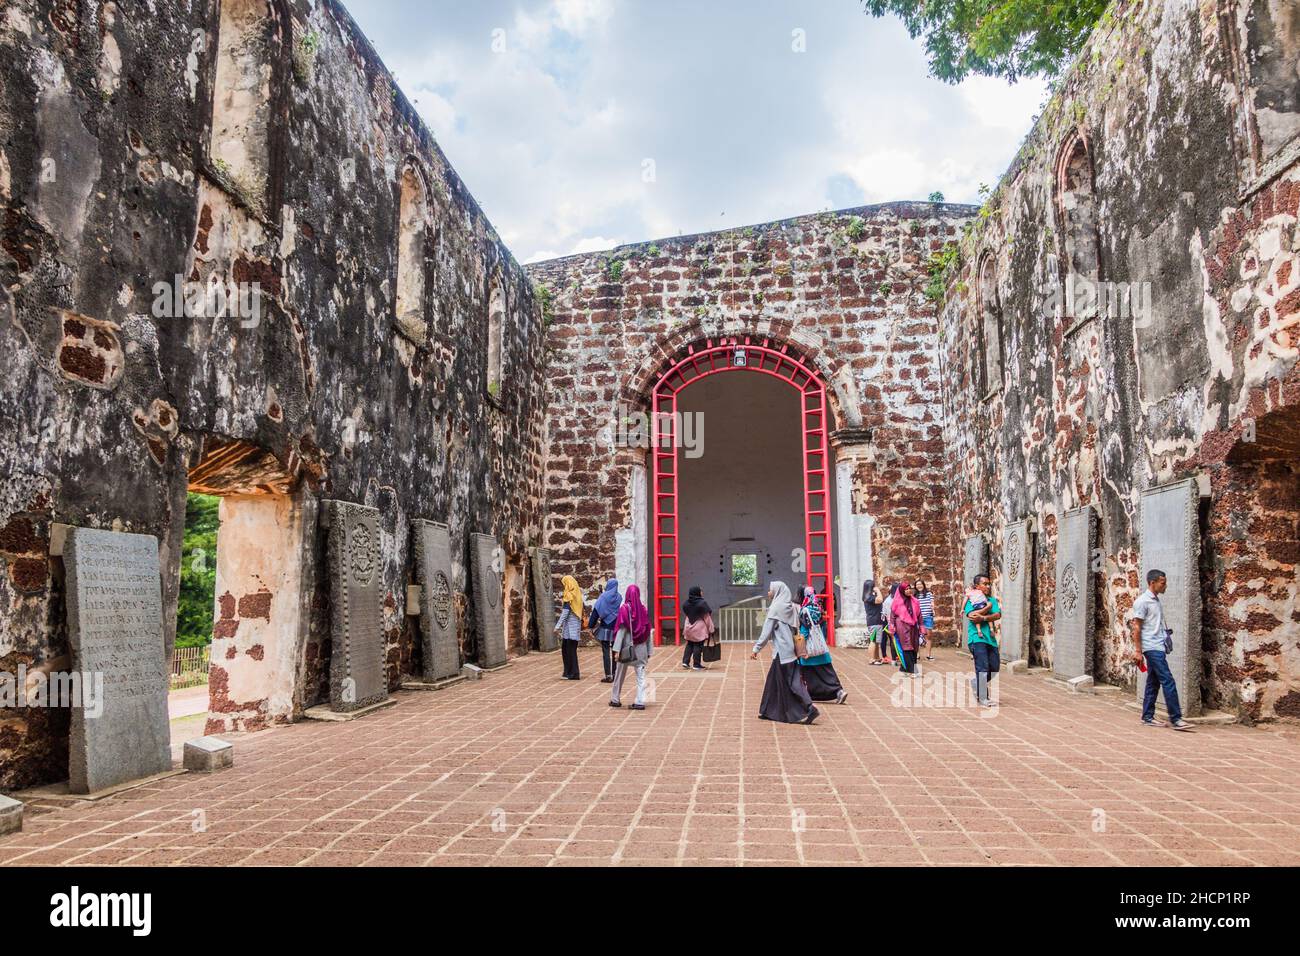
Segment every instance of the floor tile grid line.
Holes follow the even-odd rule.
[[[707,735],[702,749],[685,815],[683,822],[676,861],[677,866],[682,866],[686,857],[691,822],[694,814],[700,787],[708,759],[723,702],[725,698],[723,686],[719,686],[714,695],[714,707],[709,719]],[[743,815],[738,815],[736,840],[738,848],[742,845]],[[724,661],[721,670],[725,679],[730,660]]]
[[[524,824],[516,831],[494,857],[502,857],[509,843],[514,842],[523,831],[539,816],[547,811],[550,801],[548,800],[541,805],[526,819]],[[596,757],[602,752],[601,747],[589,748],[588,753],[574,768],[561,784],[561,788],[569,783]],[[559,857],[565,848],[576,840],[577,835],[585,824],[585,814],[572,829],[569,835],[554,852],[554,857]],[[588,813],[599,806],[600,798],[618,778],[617,768],[607,779],[601,792],[588,808]],[[606,743],[620,737],[620,732],[624,729],[621,723],[615,723],[616,717],[610,720]],[[631,758],[635,748],[630,748],[618,767],[623,768]],[[603,700],[608,692],[602,689],[598,699]],[[624,711],[620,711],[621,716],[632,716]],[[609,719],[606,715],[602,714],[597,719]],[[652,728],[653,722],[648,720],[647,724]],[[647,728],[646,734],[652,732]]]
[[[623,839],[615,849],[610,861],[615,864],[620,863],[629,843],[633,838],[637,824],[645,812],[645,805],[650,796],[654,783],[643,792],[640,804],[634,814],[629,827]],[[653,779],[657,782],[664,765],[673,751],[670,746],[664,750],[664,755],[655,771]],[[699,697],[706,685],[701,681],[696,684],[692,702]],[[677,740],[686,728],[686,723],[681,721],[673,736],[673,743]],[[654,723],[652,720],[642,739],[648,734],[653,732]],[[665,712],[657,708],[656,719]]]
[[[867,857],[865,848],[857,834],[857,830],[852,824],[852,819],[847,805],[840,793],[838,786],[833,789],[835,799],[838,803],[845,827],[845,831],[857,852],[859,861],[865,861]],[[818,743],[820,735],[813,735],[811,745],[825,776],[830,776],[822,748]],[[846,735],[838,722],[830,724],[840,736],[848,743]],[[827,705],[826,710],[832,706],[836,707],[837,713],[845,710],[850,704],[846,703],[842,705]],[[852,750],[851,744],[848,749]]]

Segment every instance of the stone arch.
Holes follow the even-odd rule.
[[[1054,167],[1053,209],[1055,214],[1058,257],[1058,281],[1064,284],[1083,280],[1095,282],[1100,280],[1100,259],[1091,143],[1085,130],[1076,126],[1064,139],[1059,149]],[[1071,305],[1076,299],[1066,291],[1064,312],[1067,328],[1092,315],[1074,315]]]
[[[486,385],[489,396],[495,400],[499,400],[504,388],[505,362],[505,323],[509,305],[504,282],[500,269],[493,269],[488,292],[486,349]]]
[[[977,326],[975,340],[977,350],[976,369],[978,376],[978,389],[980,396],[1001,388],[1003,356],[1003,314],[997,287],[996,260],[991,250],[986,250],[979,257],[976,272]]]
[[[216,50],[211,75],[211,107],[207,146],[207,169],[219,184],[254,214],[273,222],[278,216],[279,193],[277,167],[285,124],[280,121],[287,83],[286,52],[290,47],[291,20],[282,0],[219,0],[211,46]]]
[[[748,322],[734,320],[720,321],[695,317],[676,326],[666,335],[650,346],[644,359],[625,383],[619,399],[628,407],[643,410],[649,407],[651,391],[658,376],[682,358],[685,351],[710,341],[716,343],[732,340],[741,345],[747,339],[754,344],[765,344],[778,348],[785,346],[806,365],[815,370],[827,385],[827,397],[834,428],[862,428],[862,406],[850,366],[829,356],[825,341],[814,332],[796,327],[789,321],[777,319]]]
[[[428,336],[428,325],[425,306],[427,243],[427,230],[429,219],[429,196],[426,178],[417,161],[409,157],[402,164],[398,182],[398,240],[395,287],[395,321],[397,330],[418,345],[426,344]]]

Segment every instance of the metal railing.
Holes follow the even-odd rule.
[[[173,689],[200,685],[208,680],[211,644],[202,646],[182,647],[174,648],[171,666],[170,685]]]
[[[719,609],[719,639],[723,642],[744,642],[753,643],[759,636],[766,613],[767,604],[765,596],[757,596]]]

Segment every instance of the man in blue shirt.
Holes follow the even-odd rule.
[[[982,706],[996,706],[990,701],[989,692],[992,676],[1000,670],[1000,662],[998,644],[993,634],[992,622],[1001,619],[1000,603],[992,594],[991,579],[986,575],[980,574],[973,580],[972,585],[984,594],[987,603],[981,603],[977,608],[968,597],[963,608],[963,615],[967,621],[967,643],[975,666],[975,677],[974,681],[978,702]]]

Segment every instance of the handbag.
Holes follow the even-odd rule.
[[[707,662],[720,662],[722,654],[720,641],[711,639],[705,643],[701,652],[701,660]]]
[[[809,634],[805,640],[806,657],[817,657],[829,653],[829,648],[825,639],[820,623],[814,623],[809,628]]]
[[[627,664],[631,664],[635,662],[635,651],[630,630],[621,627],[615,639],[618,649],[618,654],[617,659],[619,663]]]

